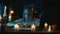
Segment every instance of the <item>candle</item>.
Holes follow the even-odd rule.
[[[19,26],[20,25],[16,24],[14,25],[14,29],[19,30]]]
[[[11,17],[13,16],[9,15],[9,21],[11,21]]]
[[[12,15],[14,12],[12,9],[9,14],[9,21],[11,21]]]
[[[48,32],[51,32],[51,26],[49,24]]]
[[[34,32],[36,27],[34,24],[32,24],[31,28]]]
[[[6,15],[6,11],[7,7],[5,5],[3,17],[7,16]]]
[[[48,26],[47,22],[46,21],[44,25],[46,29]]]
[[[2,18],[0,14],[0,23],[2,20]]]

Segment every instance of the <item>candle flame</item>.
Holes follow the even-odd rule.
[[[48,25],[46,21],[44,25],[46,28]]]
[[[7,8],[5,5],[5,10]]]
[[[11,9],[10,14],[13,14],[15,12],[12,10]]]

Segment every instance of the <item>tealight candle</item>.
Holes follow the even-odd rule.
[[[49,24],[48,32],[51,32],[51,26]]]
[[[16,24],[14,25],[14,29],[19,30],[19,26],[20,25]]]
[[[47,22],[45,22],[44,27],[47,28],[48,26]]]
[[[31,28],[34,32],[36,28],[36,27],[33,23],[32,25]]]

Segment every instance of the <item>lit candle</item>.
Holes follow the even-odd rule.
[[[19,25],[17,24],[16,24],[14,26],[14,30],[15,28],[18,32],[19,29]]]
[[[11,21],[12,15],[14,12],[12,9],[9,14],[9,21]]]
[[[34,24],[32,24],[31,28],[34,32],[36,27]]]
[[[7,7],[5,5],[3,17],[7,16],[6,15],[6,11]]]
[[[9,15],[9,21],[11,21],[11,17],[13,16]]]
[[[0,23],[2,20],[2,18],[0,14]]]
[[[48,32],[51,32],[51,26],[49,24]]]
[[[47,22],[46,21],[44,25],[46,29],[48,26]]]

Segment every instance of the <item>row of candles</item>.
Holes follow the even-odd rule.
[[[44,28],[48,28],[47,30],[49,31],[46,32],[52,32],[51,27],[49,24],[49,28],[47,23],[44,24],[44,25]],[[36,30],[36,25],[32,24],[31,26],[31,30],[34,31]],[[16,29],[14,30],[19,30],[19,28],[20,28],[18,24],[15,24],[14,28]]]
[[[15,12],[12,10],[11,10],[8,17],[9,17],[9,21],[11,21],[12,14]],[[7,16],[6,11],[7,7],[5,5],[4,10],[4,12],[3,17]],[[0,14],[0,22],[2,22],[2,16]]]
[[[48,27],[48,32],[51,32],[51,25],[49,25],[49,28],[47,22],[45,22],[44,26],[47,30]]]
[[[14,27],[14,28],[17,32],[20,28],[18,24],[15,24]],[[30,30],[35,31],[36,30],[36,26],[33,24],[32,23],[31,28]]]

